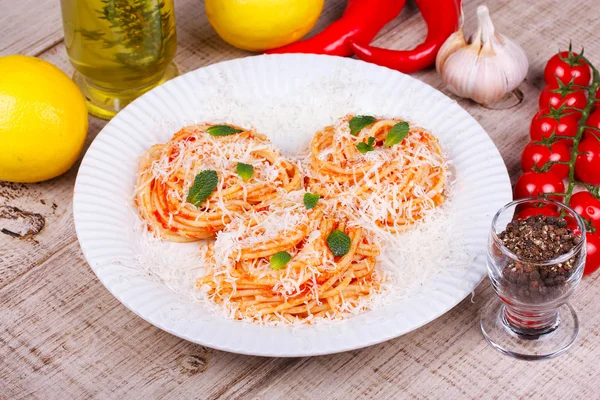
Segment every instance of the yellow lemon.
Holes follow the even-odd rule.
[[[207,18],[215,30],[223,40],[238,48],[253,51],[262,51],[282,46],[297,41],[309,32],[314,26],[323,8],[324,0],[205,0]]]
[[[88,128],[88,120],[86,102],[79,89],[71,79],[58,68],[46,61],[33,57],[18,55],[0,57],[0,180],[15,182],[38,182],[55,177],[67,171],[76,161],[82,149]]]

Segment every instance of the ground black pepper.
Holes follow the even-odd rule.
[[[510,295],[516,295],[522,300],[546,301],[561,293],[561,288],[575,271],[578,255],[574,256],[563,262],[549,265],[540,265],[539,262],[546,262],[569,252],[580,242],[581,238],[575,235],[567,226],[567,222],[563,219],[550,216],[537,215],[524,219],[511,221],[504,231],[498,235],[503,245],[523,261],[519,262],[510,259],[502,269],[502,282],[503,290],[508,290]]]

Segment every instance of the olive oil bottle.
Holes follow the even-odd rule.
[[[78,84],[87,100],[90,113],[101,118],[109,119],[137,97],[154,87],[178,74],[176,67],[172,62],[176,49],[176,33],[173,0],[61,0],[65,42],[70,61],[75,69],[73,79]]]

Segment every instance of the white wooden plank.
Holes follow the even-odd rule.
[[[0,46],[0,56],[11,54],[37,55],[62,41],[63,33],[59,0],[50,1],[30,0],[0,0]]]

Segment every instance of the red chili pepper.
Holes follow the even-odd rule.
[[[406,73],[417,71],[434,63],[438,51],[447,38],[458,29],[460,14],[460,0],[416,0],[417,5],[427,25],[428,33],[425,41],[412,50],[393,50],[370,46],[366,42],[351,38],[350,44],[354,52],[361,60],[373,63]]]
[[[287,53],[304,53],[323,54],[339,56],[349,56],[353,54],[349,41],[353,40],[363,43],[369,43],[386,24],[392,20],[401,12],[406,0],[348,0],[347,6],[341,18],[330,25],[314,37],[278,48],[267,51],[266,54]]]

